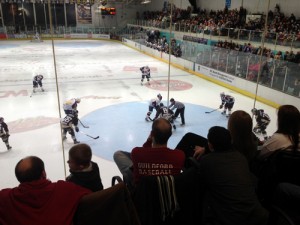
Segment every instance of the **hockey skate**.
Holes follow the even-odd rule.
[[[74,144],[79,144],[80,142],[76,140],[74,140]]]
[[[226,115],[226,111],[224,111],[220,114],[225,115]]]
[[[7,147],[7,151],[8,150],[12,149],[12,147],[8,145]]]
[[[176,130],[176,125],[173,125],[173,129]]]

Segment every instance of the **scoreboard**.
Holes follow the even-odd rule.
[[[101,7],[100,11],[101,9],[101,15],[116,15],[116,8],[106,7]]]

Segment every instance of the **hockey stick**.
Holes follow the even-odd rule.
[[[81,131],[79,132],[93,139],[98,139],[100,137],[98,136],[94,137]]]
[[[204,112],[207,113],[211,113],[219,109],[218,107],[217,109],[213,109],[215,110]]]
[[[82,120],[78,119],[81,125],[85,128],[89,128],[90,127],[85,125],[80,121]]]

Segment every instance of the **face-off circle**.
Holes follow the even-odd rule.
[[[182,91],[190,89],[194,86],[193,85],[189,83],[183,81],[177,80],[170,80],[169,85],[169,90],[172,91]],[[150,83],[150,85],[143,85],[145,86],[152,89],[162,91],[167,91],[168,89],[168,80],[151,80]]]

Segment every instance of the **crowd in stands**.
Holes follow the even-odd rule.
[[[286,51],[284,54],[281,50],[276,52],[272,50],[265,47],[264,46],[263,50],[261,46],[256,47],[256,46],[251,45],[251,43],[244,43],[243,45],[235,42],[231,41],[230,42],[226,40],[222,41],[223,40],[220,40],[214,45],[219,48],[224,48],[229,50],[233,50],[241,52],[254,54],[257,55],[261,55],[262,53],[262,56],[268,57],[268,56],[277,60],[283,60],[299,64],[300,62],[300,52],[299,50],[296,54],[292,51]]]
[[[59,225],[76,224],[97,224],[100,220],[104,224],[124,225],[153,224],[185,224],[189,225],[200,224],[206,225],[217,224],[230,225],[234,224],[265,225],[274,224],[274,207],[278,208],[297,224],[299,220],[298,206],[300,202],[300,177],[298,172],[300,167],[300,112],[294,105],[283,105],[278,108],[277,121],[277,130],[269,139],[261,141],[252,131],[253,127],[252,118],[247,112],[240,110],[233,112],[229,118],[227,129],[219,126],[214,126],[209,129],[207,138],[194,133],[185,134],[174,150],[168,147],[168,141],[172,134],[172,126],[169,121],[163,118],[159,118],[154,121],[149,135],[143,147],[136,147],[131,152],[119,151],[115,152],[114,159],[123,176],[125,184],[119,177],[120,184],[104,189],[101,180],[99,168],[92,160],[92,150],[88,144],[77,144],[70,149],[68,162],[70,170],[70,174],[65,181],[53,182],[47,179],[44,163],[41,159],[35,156],[29,156],[20,160],[15,167],[15,175],[20,183],[18,187],[0,190],[0,223],[5,225],[16,224],[55,224]],[[283,167],[278,166],[289,164]]]
[[[209,12],[204,9],[198,9],[196,15],[194,11],[191,17],[192,12],[191,8],[186,9],[180,9],[173,5],[172,21],[175,26],[175,30],[179,30],[179,26],[188,28],[187,31],[194,32],[202,32],[214,35],[223,35],[227,37],[228,33],[227,29],[234,31],[230,34],[232,38],[237,38],[238,29],[240,29],[240,36],[247,35],[247,30],[253,31],[253,35],[261,36],[264,28],[265,20],[265,16],[262,14],[260,18],[252,20],[246,20],[247,10],[244,8],[230,10],[226,8],[224,10],[210,11]],[[276,39],[276,32],[278,35],[278,42],[284,43],[290,41],[300,41],[300,20],[292,13],[289,17],[280,11],[280,7],[277,5],[274,11],[270,10],[268,14],[268,22],[266,38],[274,40]],[[153,27],[168,27],[170,20],[169,16],[170,10],[170,5],[168,10],[156,11],[155,12],[145,11],[143,15],[143,19],[148,21]]]
[[[146,40],[145,39],[146,46],[168,54],[169,54],[170,50],[172,52],[170,53],[176,57],[181,57],[182,53],[180,45],[176,43],[176,40],[174,39],[171,40],[170,47],[165,36],[161,37],[160,36],[160,32],[157,30],[148,30]]]
[[[197,56],[195,62],[256,82],[260,71],[261,73],[259,83],[296,96],[300,96],[300,79],[296,72],[299,70],[300,56],[300,51],[294,52],[292,49],[288,51],[283,51],[272,49],[266,47],[262,48],[259,44],[255,45],[252,41],[261,42],[266,16],[260,15],[254,19],[247,19],[247,10],[244,8],[230,10],[226,8],[224,10],[210,11],[198,9],[193,11],[189,6],[187,9],[180,9],[173,6],[172,22],[176,30],[196,33],[201,32],[207,34],[230,37],[234,39],[245,40],[250,40],[251,42],[242,44],[238,42],[224,40],[220,39],[215,45],[213,40],[212,45],[210,58],[205,57],[208,53],[205,48],[197,52],[195,46],[189,47],[183,43],[177,44],[172,52],[175,56],[182,56],[189,59],[189,52],[186,50],[190,49],[191,53],[190,57]],[[267,41],[281,45],[291,45],[292,42],[296,47],[300,41],[300,20],[292,13],[289,17],[280,11],[279,5],[276,5],[275,9],[268,12],[268,19],[267,30],[265,37]],[[156,12],[144,11],[143,18],[149,26],[164,28],[168,28],[170,21],[170,4],[161,11],[154,11]],[[168,52],[168,43],[165,42],[165,37],[159,37],[151,41],[146,41],[147,46],[164,52]],[[220,48],[224,48],[229,51],[220,51]],[[259,57],[262,53],[263,58],[261,62]],[[247,57],[248,53],[253,55],[253,57]],[[245,53],[240,55],[239,52]]]

